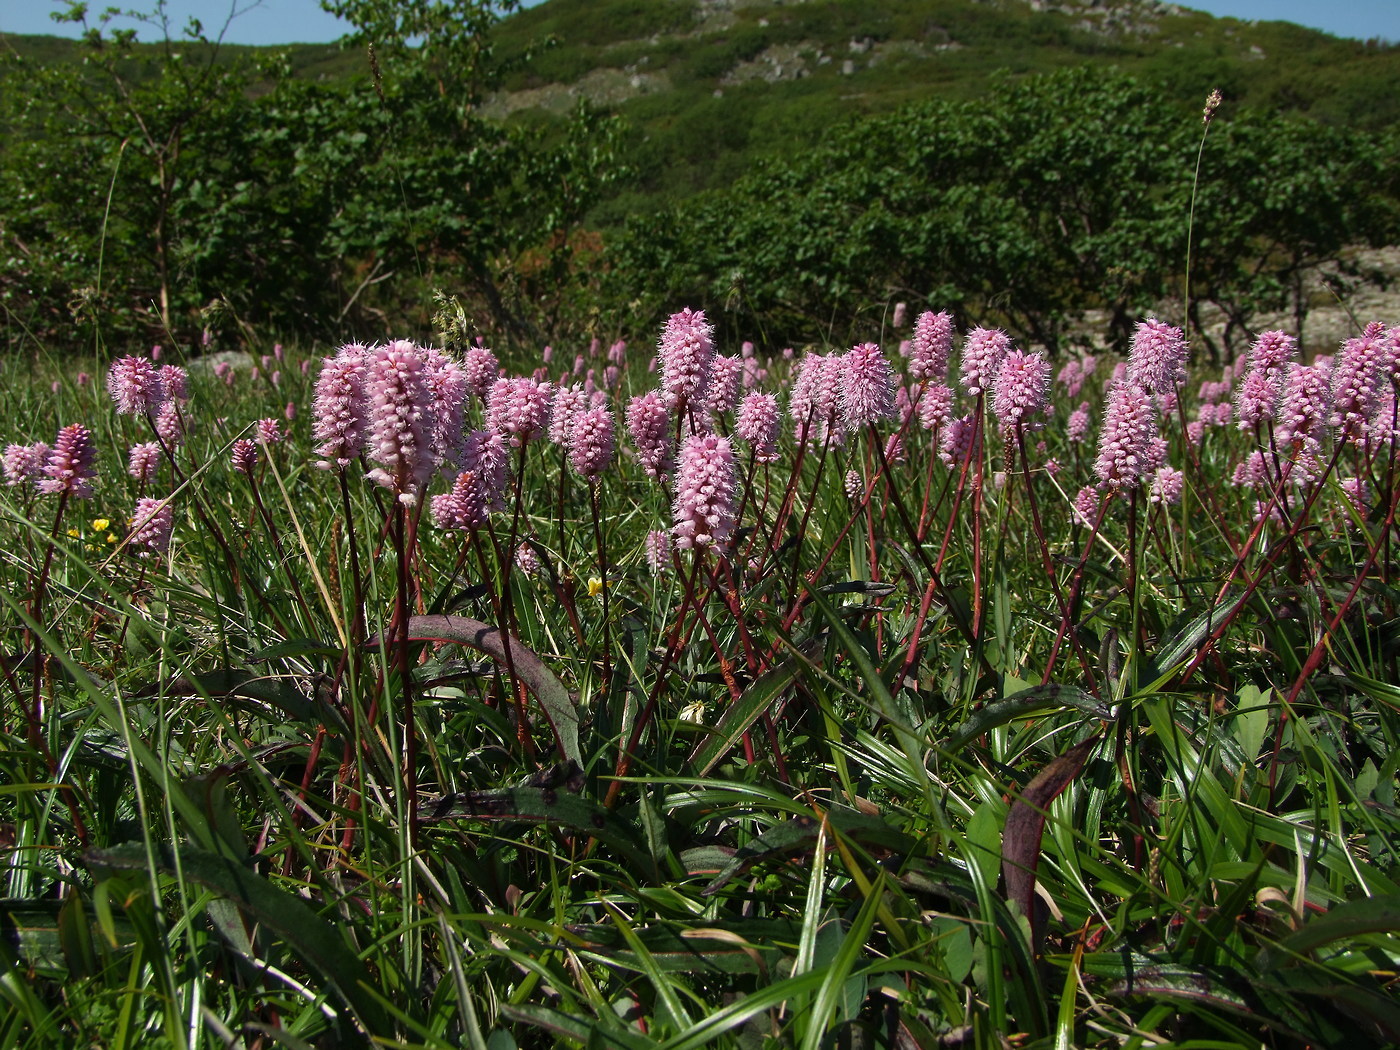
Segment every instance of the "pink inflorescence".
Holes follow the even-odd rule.
[[[1129,357],[1127,375],[1129,382],[1136,384],[1149,393],[1163,395],[1173,392],[1186,378],[1185,362],[1188,355],[1188,348],[1181,329],[1151,318],[1138,323]]]
[[[659,479],[672,470],[670,417],[665,402],[656,390],[632,398],[626,409],[625,420],[628,432],[637,451],[639,460],[646,473],[654,479]]]
[[[269,446],[279,444],[284,440],[279,420],[269,417],[257,421],[255,425],[255,440],[262,444]]]
[[[1090,424],[1090,406],[1087,401],[1081,403],[1070,415],[1067,422],[1067,435],[1070,441],[1077,444],[1082,443],[1086,440]]]
[[[499,362],[491,350],[480,346],[472,346],[465,351],[461,368],[469,390],[480,399],[484,400],[492,386],[500,377]]]
[[[1315,441],[1328,416],[1331,403],[1331,389],[1328,370],[1316,364],[1309,366],[1295,364],[1287,374],[1279,406],[1275,437],[1280,447],[1292,444],[1301,445],[1311,440]]]
[[[927,430],[936,431],[946,426],[953,417],[954,391],[945,384],[931,384],[925,386],[919,398],[918,409],[920,425]]]
[[[1248,357],[1249,367],[1254,371],[1261,372],[1272,377],[1281,378],[1296,355],[1296,341],[1284,331],[1272,330],[1260,334],[1252,346]]]
[[[190,397],[189,388],[189,376],[185,369],[176,365],[169,364],[159,367],[159,377],[166,397],[182,402],[188,401]]]
[[[242,438],[234,441],[231,450],[231,467],[236,473],[251,475],[257,464],[258,458],[258,451],[256,443],[250,439]]]
[[[158,368],[149,359],[127,356],[113,362],[108,373],[108,389],[119,414],[153,414],[166,398],[166,391]]]
[[[1343,438],[1355,438],[1365,428],[1376,406],[1384,351],[1384,326],[1374,323],[1368,326],[1361,338],[1346,340],[1331,374],[1332,408],[1328,423],[1338,430]]]
[[[132,446],[128,454],[128,474],[139,482],[148,483],[156,479],[161,463],[162,451],[160,445],[154,441]]]
[[[89,430],[81,424],[71,424],[61,429],[41,471],[45,476],[36,483],[40,491],[50,495],[67,494],[75,498],[90,498],[93,491],[89,481],[96,473],[93,467],[96,450]]]
[[[701,548],[724,544],[730,537],[734,524],[736,479],[733,456],[729,441],[714,434],[700,434],[687,439],[681,453],[677,472],[674,511],[674,533],[677,546],[682,549]]]
[[[780,413],[776,397],[771,394],[754,392],[747,395],[740,404],[735,427],[735,432],[739,438],[748,443],[756,460],[765,463],[777,462],[778,457],[777,444],[781,423]]]
[[[909,360],[909,373],[912,380],[928,382],[942,382],[946,379],[953,338],[953,321],[950,313],[926,311],[918,316],[910,349]]]
[[[531,578],[542,572],[542,565],[536,550],[528,543],[523,542],[518,545],[515,554],[515,565],[525,577]]]
[[[1004,357],[997,374],[993,390],[992,409],[1004,431],[1011,431],[1025,426],[1029,416],[1043,412],[1047,403],[1050,381],[1050,366],[1041,354],[1013,350]]]
[[[670,317],[664,327],[658,346],[664,395],[668,405],[684,411],[687,406],[698,408],[706,395],[716,354],[713,344],[713,327],[707,322],[704,312],[686,308]]]
[[[343,467],[360,454],[364,444],[367,407],[364,398],[363,363],[367,350],[359,344],[347,344],[333,357],[325,358],[317,381],[313,407],[313,438],[317,443],[315,451],[328,459],[320,465],[326,468],[333,466]]]
[[[985,393],[989,389],[997,374],[1002,360],[1010,349],[1010,338],[1000,329],[989,329],[978,327],[969,332],[964,345],[961,366],[961,381],[965,389],[974,396]]]
[[[1237,427],[1242,430],[1250,430],[1274,419],[1281,388],[1280,376],[1261,369],[1251,369],[1244,377],[1235,392]]]
[[[424,362],[416,346],[407,341],[400,340],[370,350],[365,357],[365,394],[368,407],[366,428],[368,458],[378,465],[367,474],[371,480],[393,491],[400,502],[414,505],[435,468],[430,444],[434,428],[432,395],[426,381]]]
[[[789,403],[789,409],[800,443],[812,440],[827,442],[840,447],[845,441],[845,420],[841,410],[841,392],[843,373],[841,356],[808,353],[798,364]]]
[[[572,432],[575,417],[589,408],[589,396],[580,385],[565,386],[561,383],[556,390],[551,408],[551,414],[548,436],[550,442],[563,448],[567,448]]]
[[[519,447],[548,429],[554,385],[526,377],[497,379],[488,393],[486,417],[487,427],[505,436],[512,446]]]
[[[645,554],[648,565],[653,575],[664,576],[669,570],[672,548],[670,531],[665,530],[651,530],[645,538]]]
[[[1164,505],[1173,505],[1179,503],[1183,488],[1183,472],[1165,465],[1159,467],[1153,472],[1148,497],[1150,503]]]
[[[128,545],[133,548],[142,548],[136,552],[143,557],[152,553],[163,553],[168,549],[173,525],[173,509],[169,501],[142,496],[136,503],[128,536]]]
[[[1112,388],[1108,396],[1095,471],[1103,484],[1114,488],[1138,484],[1151,467],[1155,452],[1154,442],[1157,437],[1154,406],[1146,391],[1132,381],[1123,381]]]
[[[743,370],[743,359],[724,356],[715,356],[712,361],[711,376],[706,397],[705,408],[709,414],[714,415],[732,412],[737,404]]]
[[[893,377],[888,361],[877,344],[863,343],[855,346],[839,360],[840,374],[844,380],[840,387],[840,406],[843,425],[847,431],[854,432],[891,417],[894,411],[893,390]]]
[[[29,445],[11,444],[6,447],[4,454],[4,471],[7,485],[16,486],[40,475],[47,460],[50,450],[46,443],[37,442]]]
[[[616,451],[615,428],[612,414],[605,406],[586,410],[576,417],[568,449],[570,462],[574,469],[583,477],[590,480],[598,478],[611,465]]]

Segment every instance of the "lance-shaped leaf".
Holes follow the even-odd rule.
[[[1052,683],[1018,692],[1010,697],[986,705],[960,726],[939,746],[945,752],[955,752],[972,740],[997,727],[1019,719],[1028,718],[1045,711],[1067,706],[1075,708],[1094,718],[1106,720],[1110,717],[1109,710],[1091,694],[1077,688]]]
[[[615,849],[640,872],[654,872],[654,862],[635,830],[615,814],[593,801],[574,794],[562,793],[554,787],[516,787],[507,789],[456,793],[444,796],[431,807],[420,809],[418,817],[420,822],[456,820],[503,821],[554,824],[584,833]]]
[[[698,744],[689,757],[691,772],[696,777],[705,777],[752,725],[792,683],[800,670],[795,660],[787,660],[758,677],[722,715],[711,734]]]
[[[579,744],[579,720],[576,706],[568,691],[535,653],[497,628],[468,617],[455,615],[425,615],[411,617],[408,624],[409,641],[441,641],[457,643],[484,653],[505,665],[509,646],[510,662],[518,676],[535,695],[549,720],[564,758],[584,764]]]
[[[179,870],[182,877],[203,886],[237,905],[252,919],[275,933],[301,958],[308,968],[331,984],[345,1005],[349,1007],[370,1034],[390,1035],[390,1028],[379,1004],[370,989],[368,969],[343,936],[302,899],[280,889],[241,862],[185,844],[179,847]],[[88,864],[96,870],[147,870],[147,853],[142,843],[132,843],[112,849],[88,853]],[[157,865],[168,874],[176,872],[175,858],[168,847],[157,858]]]
[[[1002,869],[1007,901],[1018,903],[1022,912],[1032,923],[1034,949],[1038,951],[1041,938],[1040,924],[1035,921],[1034,890],[1047,809],[1080,772],[1098,742],[1097,734],[1076,745],[1050,762],[1022,791],[1010,807],[1002,837]]]

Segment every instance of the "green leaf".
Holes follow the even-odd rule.
[[[583,765],[584,761],[579,745],[579,722],[576,704],[566,688],[535,654],[516,639],[507,636],[497,628],[468,617],[455,615],[427,615],[410,617],[408,628],[409,641],[441,641],[454,642],[487,654],[504,665],[508,649],[515,672],[536,696],[552,725],[562,756]],[[376,638],[370,644],[380,644]]]
[[[1284,965],[1336,941],[1368,934],[1400,931],[1400,896],[1379,896],[1358,899],[1339,904],[1322,915],[1311,919],[1298,930],[1274,945],[1259,951],[1256,961],[1261,971]]]
[[[725,710],[711,733],[695,747],[688,759],[689,771],[696,777],[707,776],[743,735],[769,708],[779,695],[791,685],[800,672],[797,660],[789,659],[761,675],[746,688],[741,696]]]
[[[369,971],[348,940],[301,898],[279,889],[243,864],[187,844],[179,847],[178,870],[183,878],[208,888],[238,905],[249,917],[279,935],[310,969],[329,982],[369,1033],[389,1036],[393,1031],[371,990]],[[89,852],[87,862],[97,870],[147,870],[147,853],[143,844],[133,843],[107,850]],[[167,875],[177,870],[176,857],[168,846],[157,860]]]

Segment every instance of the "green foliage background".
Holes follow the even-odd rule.
[[[267,336],[337,340],[430,332],[430,291],[453,291],[492,340],[530,345],[643,335],[682,304],[724,313],[731,337],[783,345],[859,335],[900,299],[1006,329],[1057,352],[1066,342],[1121,341],[1139,314],[1183,312],[1187,221],[1196,188],[1192,327],[1217,309],[1226,329],[1213,354],[1232,352],[1262,313],[1289,310],[1301,328],[1309,305],[1308,276],[1323,262],[1347,271],[1348,249],[1396,240],[1400,47],[1335,39],[1299,27],[1117,5],[1107,30],[1065,12],[961,0],[755,4],[708,15],[689,0],[555,0],[502,18],[478,3],[384,5],[346,0],[331,6],[357,28],[341,48],[234,49],[157,21],[149,44],[95,23],[81,43],[11,37],[0,76],[0,123],[8,132],[0,169],[0,286],[5,342],[94,348],[98,316],[111,349],[214,335],[225,346]],[[1217,134],[1194,184],[1201,101],[1214,86],[1226,94]],[[789,76],[742,80],[740,66],[782,54]],[[647,77],[657,90],[597,89]]]

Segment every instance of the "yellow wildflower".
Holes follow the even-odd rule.
[[[96,518],[91,521],[91,525],[94,530],[100,532],[107,530],[111,524],[108,518]]]
[[[588,583],[588,591],[589,597],[598,597],[602,593],[604,586],[604,581],[599,577],[594,576],[589,578]]]

